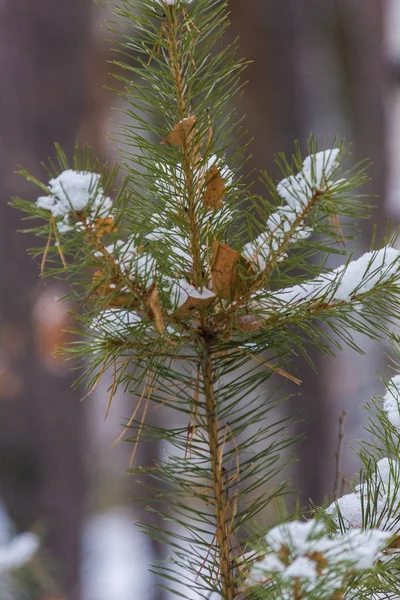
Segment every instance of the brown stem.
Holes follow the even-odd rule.
[[[300,225],[304,222],[316,205],[324,195],[324,191],[320,189],[316,189],[313,193],[306,205],[293,222],[289,230],[284,235],[276,251],[273,252],[268,262],[266,267],[254,284],[252,291],[260,286],[260,284],[264,284],[268,279],[269,274],[276,265],[280,257],[286,250],[294,234]],[[272,235],[276,232],[273,230]]]
[[[191,251],[193,258],[193,282],[196,287],[201,287],[202,281],[201,243],[197,215],[196,189],[199,182],[196,181],[196,171],[198,171],[198,165],[199,157],[194,145],[188,138],[183,141],[183,156],[182,167],[185,179],[185,184],[187,199],[187,211],[189,222],[189,226],[191,245]],[[175,81],[176,89],[178,112],[178,120],[181,121],[188,116],[187,101],[186,101],[181,52],[179,41],[179,33],[180,24],[178,18],[175,13],[175,8],[171,6],[169,23],[167,27],[167,37],[169,48],[169,60],[171,71]]]
[[[269,276],[272,270],[276,265],[282,255],[287,249],[294,234],[300,225],[304,222],[311,212],[321,199],[324,193],[323,190],[317,189],[313,193],[306,205],[293,222],[289,230],[285,232],[281,241],[277,249],[272,253],[264,270],[254,281],[248,288],[245,293],[241,296],[229,310],[228,312],[234,312],[239,308],[246,304],[253,293],[267,286]],[[271,232],[273,236],[276,230]]]
[[[214,368],[210,343],[203,339],[202,353],[200,358],[204,391],[208,441],[212,474],[213,501],[216,519],[216,532],[215,536],[218,550],[218,564],[222,585],[222,600],[233,600],[235,596],[235,587],[233,573],[234,558],[231,541],[232,536],[231,527],[232,520],[230,503],[226,487],[222,463],[222,450],[218,431],[217,410],[217,404],[214,386]]]
[[[223,450],[219,435],[217,415],[217,402],[214,386],[214,368],[211,345],[208,339],[204,319],[200,318],[200,329],[205,334],[200,336],[199,343],[201,372],[205,402],[206,422],[211,467],[213,502],[216,520],[216,540],[218,559],[218,572],[221,579],[223,600],[235,600],[235,588],[233,567],[234,563],[234,554],[232,546],[232,529],[234,509],[228,495],[222,462],[223,458]],[[191,252],[193,259],[193,282],[196,287],[201,287],[203,278],[201,257],[200,226],[197,216],[197,200],[201,183],[198,175],[199,171],[199,154],[195,144],[189,139],[185,139],[183,143],[183,154],[182,167],[184,175],[187,200],[187,211],[191,243]],[[166,27],[169,52],[169,64],[176,86],[178,121],[188,116],[188,111],[183,73],[182,54],[179,39],[180,24],[175,11],[175,7],[171,7],[168,26]]]

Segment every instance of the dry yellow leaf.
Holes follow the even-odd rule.
[[[212,244],[212,254],[213,256],[211,268],[212,283],[214,292],[224,299],[234,299],[237,282],[237,266],[241,257],[239,252],[216,240]]]
[[[150,316],[152,319],[158,332],[162,334],[165,330],[165,327],[162,312],[160,300],[157,286],[158,285],[154,284],[147,298],[147,301],[150,308]]]
[[[220,171],[214,163],[208,171],[206,175],[205,182],[206,187],[203,198],[203,207],[209,209],[214,210],[221,207],[226,194],[226,187],[225,182],[221,175]]]
[[[212,256],[211,273],[213,289],[216,294],[221,298],[228,300],[233,300],[239,298],[243,292],[247,289],[255,274],[249,262],[238,252],[227,245],[215,240],[212,244]]]
[[[389,548],[400,548],[400,536],[396,536],[394,540],[390,545]]]
[[[103,271],[99,270],[93,274],[92,282],[96,287],[96,293],[103,298],[110,298],[107,304],[107,308],[118,308],[129,307],[133,305],[135,301],[134,295],[123,293],[117,293],[117,292],[114,282],[106,282],[105,280]]]
[[[194,128],[196,121],[196,115],[192,115],[184,119],[176,124],[168,136],[165,140],[161,142],[163,145],[178,146],[182,147],[185,144],[190,145],[193,139],[196,130]]]
[[[254,315],[242,315],[238,317],[237,322],[238,328],[244,331],[254,331],[264,327],[265,323]]]
[[[186,301],[178,309],[175,314],[180,317],[184,318],[190,315],[193,310],[201,308],[205,308],[211,305],[214,301],[216,297],[214,293],[204,288],[202,293],[199,292],[193,287],[192,292],[188,291],[188,297]]]

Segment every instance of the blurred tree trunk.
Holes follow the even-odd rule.
[[[84,419],[79,397],[71,392],[71,377],[65,369],[53,361],[50,354],[54,341],[62,341],[61,327],[67,325],[65,309],[56,304],[54,297],[63,293],[57,283],[38,283],[39,267],[26,255],[26,248],[35,244],[33,238],[16,233],[21,226],[21,214],[7,206],[10,196],[20,195],[35,199],[35,190],[15,174],[15,168],[21,164],[40,178],[44,176],[40,161],[54,154],[53,141],[58,140],[70,155],[85,112],[85,57],[92,0],[19,0],[2,2],[0,8],[0,73],[1,81],[0,112],[0,184],[1,214],[0,259],[2,278],[0,301],[1,348],[0,353],[0,417],[2,424],[0,439],[0,493],[19,529],[29,528],[36,522],[44,525],[44,548],[54,565],[57,580],[69,600],[80,599],[79,579],[80,541],[84,505],[83,464]]]
[[[244,94],[239,102],[239,112],[246,115],[244,126],[248,129],[250,138],[254,138],[249,149],[252,157],[247,169],[267,169],[272,176],[280,176],[274,164],[274,155],[279,152],[292,153],[294,139],[299,139],[302,132],[301,123],[301,107],[298,96],[299,85],[296,61],[297,48],[295,14],[296,0],[253,0],[248,3],[241,0],[232,0],[231,5],[231,18],[232,24],[229,33],[232,38],[239,36],[239,55],[251,61],[245,74],[250,83],[246,85]]]

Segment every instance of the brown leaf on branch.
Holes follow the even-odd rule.
[[[193,292],[188,291],[188,297],[184,304],[181,305],[175,314],[179,317],[184,318],[190,315],[193,310],[201,308],[205,308],[211,305],[214,301],[216,297],[215,294],[203,287],[203,292],[201,293],[193,288]]]
[[[237,299],[248,287],[250,278],[254,273],[250,263],[238,252],[227,245],[215,240],[212,244],[212,256],[211,273],[213,289],[216,294],[221,298],[228,300]]]
[[[254,315],[242,315],[237,318],[237,325],[240,330],[245,331],[255,331],[265,326],[265,322],[258,318]]]
[[[151,289],[148,296],[147,300],[150,310],[150,317],[153,321],[158,332],[162,334],[165,330],[165,327],[162,312],[160,300],[157,286],[158,285],[154,284]]]
[[[92,282],[96,287],[96,293],[101,297],[105,298],[109,297],[107,308],[126,308],[130,307],[134,304],[136,299],[132,294],[124,293],[119,293],[114,282],[110,281],[106,281],[104,274],[102,270],[98,270],[93,274]]]
[[[196,115],[192,115],[184,119],[176,124],[168,136],[161,144],[166,145],[183,147],[185,144],[190,146],[193,140],[196,131],[194,127],[196,123]]]
[[[234,296],[236,284],[237,272],[237,264],[240,259],[240,253],[231,248],[227,244],[223,244],[216,240],[212,244],[212,258],[211,273],[213,290],[223,299],[232,299]]]
[[[208,171],[206,175],[205,182],[206,186],[203,198],[203,204],[204,208],[214,210],[221,207],[227,191],[224,179],[222,177],[220,171],[214,163]]]
[[[396,536],[394,540],[388,547],[388,548],[395,549],[399,549],[400,547],[400,536]]]

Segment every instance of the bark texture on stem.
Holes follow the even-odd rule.
[[[218,549],[219,561],[218,569],[220,574],[222,586],[222,599],[227,600],[233,600],[235,596],[235,588],[233,572],[233,555],[231,541],[231,513],[223,470],[222,460],[223,456],[223,449],[220,442],[217,415],[217,402],[214,385],[214,370],[211,346],[209,342],[204,341],[202,349],[201,361],[208,439],[212,477],[213,498],[216,520],[216,530],[215,537]]]
[[[187,199],[187,207],[191,245],[191,251],[193,258],[193,282],[196,287],[200,287],[202,282],[202,274],[200,250],[201,246],[199,229],[197,220],[196,179],[196,172],[198,169],[198,154],[193,144],[185,140],[183,146],[182,168],[184,176]],[[179,29],[180,25],[177,17],[175,14],[175,9],[171,6],[170,17],[170,22],[167,26],[167,36],[169,48],[169,58],[171,71],[175,81],[177,101],[177,118],[178,122],[189,116],[187,112],[187,101],[185,93],[185,83],[183,77],[184,68],[182,62],[181,49],[179,41]]]

